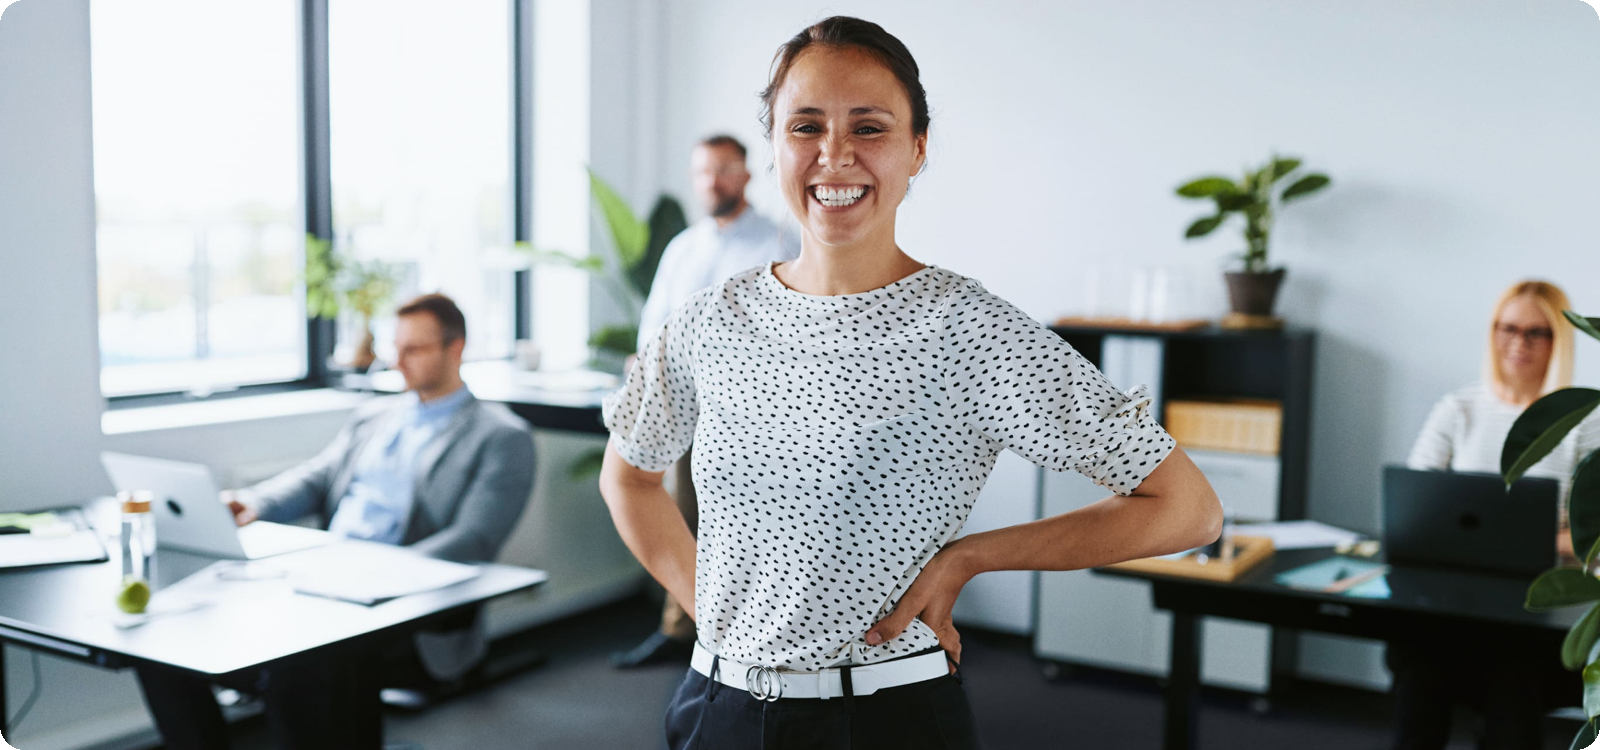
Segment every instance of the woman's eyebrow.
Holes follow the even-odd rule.
[[[878,115],[891,117],[895,116],[892,111],[877,106],[860,106],[852,108],[849,112],[850,116],[869,115]],[[823,109],[816,107],[802,107],[791,110],[790,115],[817,116],[826,115]]]

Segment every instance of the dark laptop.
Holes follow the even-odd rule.
[[[1383,474],[1383,541],[1385,554],[1390,563],[1467,568],[1531,578],[1556,564],[1555,542],[1558,524],[1558,481],[1546,478],[1522,478],[1507,491],[1501,477],[1497,474],[1416,470],[1388,465]]]

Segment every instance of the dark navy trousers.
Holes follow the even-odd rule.
[[[759,701],[747,691],[717,683],[690,669],[674,695],[666,715],[667,746],[673,750],[900,750],[972,750],[979,748],[972,713],[958,674],[881,690],[867,696]]]

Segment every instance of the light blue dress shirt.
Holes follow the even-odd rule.
[[[774,261],[795,260],[801,249],[798,235],[756,212],[753,207],[748,206],[726,228],[710,217],[701,219],[672,239],[665,249],[641,315],[637,348],[642,349],[659,331],[676,308],[702,289],[747,269]]]
[[[346,494],[340,501],[329,528],[330,532],[349,538],[393,544],[401,543],[410,520],[418,472],[417,459],[424,447],[441,432],[471,395],[464,386],[448,395],[424,404],[413,391],[405,395],[409,400],[370,441],[361,453]]]

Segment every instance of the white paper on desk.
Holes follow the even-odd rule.
[[[434,590],[468,580],[478,575],[479,569],[474,566],[430,558],[401,548],[383,544],[346,540],[269,559],[271,563],[285,570],[290,584],[297,592],[365,604],[373,604],[411,594]]]
[[[1346,543],[1352,543],[1361,539],[1361,535],[1355,532],[1309,520],[1243,524],[1234,527],[1234,533],[1240,535],[1270,537],[1276,550],[1334,547]]]
[[[97,561],[107,559],[106,551],[93,529],[80,529],[61,534],[10,534],[0,535],[0,569],[61,563]]]

